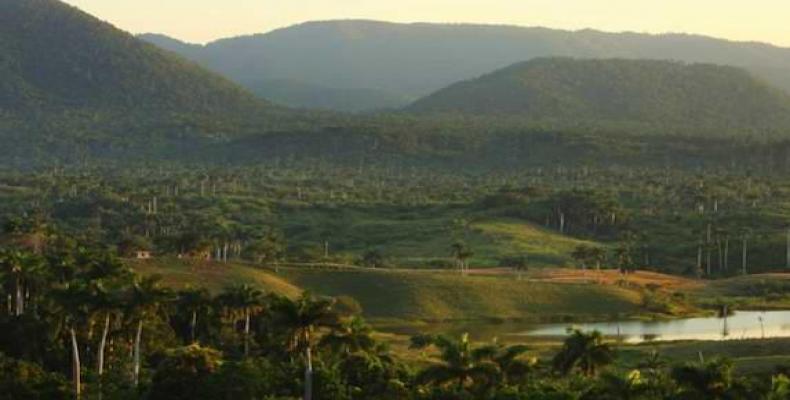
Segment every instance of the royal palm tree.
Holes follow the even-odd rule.
[[[139,378],[141,358],[141,343],[143,330],[145,321],[155,316],[170,299],[170,291],[160,285],[161,277],[157,276],[152,276],[138,279],[132,285],[127,302],[131,314],[135,316],[137,323],[136,331],[134,340],[133,363],[133,374],[135,387],[139,385]]]
[[[177,304],[179,311],[189,315],[189,340],[190,344],[195,343],[197,339],[197,333],[198,317],[207,315],[211,309],[211,295],[206,289],[198,288],[189,287],[178,292],[177,297],[178,297]]]
[[[456,242],[451,245],[451,254],[456,260],[457,265],[461,273],[466,273],[467,269],[468,269],[467,260],[475,254],[472,251],[465,243],[461,242]]]
[[[570,336],[565,341],[561,350],[554,358],[553,362],[555,370],[563,374],[567,374],[577,368],[584,376],[595,376],[599,370],[614,361],[614,353],[612,349],[608,344],[604,342],[603,337],[600,332],[594,331],[589,334],[577,329],[569,329]]]
[[[53,291],[53,297],[56,301],[59,313],[65,323],[71,347],[72,363],[72,379],[74,395],[76,399],[80,399],[82,391],[81,372],[82,371],[78,333],[80,327],[85,325],[90,315],[90,305],[92,300],[89,289],[86,285],[79,282],[72,282],[62,287],[58,288]]]
[[[243,336],[244,334],[244,357],[248,356],[250,346],[251,324],[251,317],[256,314],[262,311],[264,307],[264,293],[260,290],[245,284],[228,287],[218,298],[226,316],[232,320],[234,327],[240,319],[244,321]]]
[[[312,351],[314,344],[316,330],[322,327],[333,327],[337,326],[338,315],[333,311],[334,299],[315,298],[310,293],[304,293],[301,297],[295,300],[285,297],[277,297],[273,303],[273,313],[278,326],[286,330],[286,349],[292,354],[304,354],[305,362],[305,381],[304,400],[312,400],[312,376],[313,372],[312,357]]]
[[[39,257],[29,251],[14,249],[8,249],[0,252],[0,266],[6,279],[6,287],[12,287],[14,303],[13,313],[16,317],[24,314],[26,309],[26,300],[30,295],[29,291],[34,282],[38,281],[42,272],[43,262]]]

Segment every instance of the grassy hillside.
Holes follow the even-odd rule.
[[[641,297],[638,292],[617,287],[579,284],[536,283],[517,279],[512,276],[462,276],[456,273],[444,272],[397,271],[344,271],[296,270],[292,269],[284,272],[284,276],[299,286],[325,295],[338,296],[344,295],[353,297],[361,304],[366,316],[375,319],[420,320],[444,321],[449,320],[502,319],[551,320],[597,318],[606,318],[619,314],[638,313]]]
[[[188,285],[206,287],[215,292],[231,284],[246,283],[258,285],[271,292],[292,296],[304,290],[326,296],[349,296],[359,302],[366,317],[379,323],[394,322],[399,324],[423,321],[469,321],[490,320],[556,321],[594,319],[606,319],[619,315],[636,315],[641,311],[642,292],[613,285],[598,285],[586,283],[559,283],[525,279],[521,280],[512,275],[476,275],[462,276],[454,272],[402,270],[338,270],[291,268],[280,268],[278,273],[241,264],[195,263],[172,259],[148,261],[128,261],[135,271],[144,275],[161,274],[168,285],[178,288]]]
[[[555,58],[534,60],[514,65],[470,81],[458,83],[415,102],[406,110],[421,113],[479,114],[490,115],[516,115],[529,121],[557,126],[622,126],[637,131],[647,128],[656,132],[696,135],[719,135],[723,132],[772,136],[786,135],[790,130],[790,96],[755,79],[748,72],[731,67],[662,61],[613,59],[589,60]]]
[[[225,264],[184,261],[170,258],[146,261],[128,260],[127,263],[134,271],[143,275],[161,275],[165,284],[174,288],[183,288],[187,286],[204,287],[215,293],[222,291],[226,287],[244,283],[259,286],[268,292],[289,296],[298,296],[302,290],[281,277],[264,270],[238,264]]]
[[[424,267],[433,262],[435,266],[452,266],[451,245],[457,241],[465,241],[475,254],[469,262],[474,267],[486,267],[497,266],[508,257],[526,257],[530,267],[560,266],[573,264],[570,255],[578,245],[592,243],[566,236],[521,220],[502,218],[481,213],[471,215],[465,207],[433,206],[413,208],[407,207],[363,206],[342,208],[290,206],[281,208],[280,218],[286,236],[293,250],[312,248],[316,252],[322,252],[324,240],[328,241],[331,255],[346,258],[355,263],[366,251],[378,250],[392,266]]]

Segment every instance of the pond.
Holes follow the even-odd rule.
[[[654,341],[755,339],[782,337],[790,337],[790,311],[740,311],[726,318],[712,317],[707,317],[654,321],[630,321],[572,324],[548,324],[538,325],[511,335],[529,338],[555,338],[567,335],[567,329],[571,326],[586,331],[597,330],[609,338],[615,338],[626,343],[638,343]]]

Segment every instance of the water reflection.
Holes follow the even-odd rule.
[[[606,336],[616,338],[626,343],[637,343],[653,341],[696,340],[757,339],[775,337],[790,337],[790,311],[769,311],[765,312],[743,311],[729,316],[715,317],[692,318],[662,321],[623,321],[599,323],[579,324],[574,326],[585,331],[598,330]],[[529,329],[516,335],[535,337],[561,337],[567,334],[568,324],[548,324]]]

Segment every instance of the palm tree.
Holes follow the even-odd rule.
[[[599,331],[594,331],[590,333],[585,333],[577,329],[569,329],[570,336],[566,339],[560,352],[555,356],[553,361],[555,370],[563,374],[567,374],[575,369],[579,369],[584,376],[595,376],[600,369],[614,361],[614,353],[611,347],[603,341],[603,337]]]
[[[372,336],[373,330],[361,317],[355,316],[351,320],[347,321],[322,338],[320,344],[331,348],[337,353],[341,353],[345,355],[360,352],[370,352],[376,350],[377,344],[375,340]]]
[[[715,400],[719,399],[740,398],[749,398],[750,396],[737,396],[744,388],[734,379],[733,372],[733,365],[731,361],[724,359],[716,359],[706,363],[696,364],[688,364],[672,368],[671,375],[680,388],[680,394],[681,398],[702,398]]]
[[[273,310],[277,325],[283,327],[286,331],[286,349],[292,354],[298,354],[304,351],[305,363],[305,383],[304,400],[312,400],[312,376],[313,372],[312,357],[312,351],[315,331],[319,328],[337,326],[337,314],[333,311],[334,299],[318,299],[306,292],[300,298],[293,300],[286,297],[277,297],[273,304]]]
[[[179,310],[188,313],[190,317],[189,322],[189,343],[195,343],[197,338],[196,330],[197,332],[198,316],[208,314],[210,309],[211,297],[209,293],[206,289],[201,289],[188,287],[178,293],[178,306]]]
[[[78,327],[86,322],[90,313],[89,307],[91,298],[89,290],[86,285],[75,282],[53,291],[53,296],[67,327],[71,346],[72,360],[72,378],[74,394],[76,399],[80,398],[82,394],[80,349],[77,334]]]
[[[436,336],[430,335],[419,335],[411,338],[411,348],[418,349],[423,349],[433,346],[440,351],[441,364],[429,366],[420,373],[417,379],[421,384],[431,384],[443,385],[454,382],[460,391],[467,386],[484,382],[489,384],[495,381],[498,373],[498,367],[492,360],[497,351],[496,345],[490,345],[474,348],[471,343],[468,334],[463,334],[458,340],[441,335]]]
[[[37,279],[37,275],[41,272],[39,268],[43,265],[39,257],[29,252],[20,250],[9,249],[5,250],[0,253],[0,265],[8,281],[7,286],[13,287],[14,297],[14,316],[22,316],[25,312],[26,300],[29,296],[30,284]]]
[[[161,286],[161,277],[157,276],[150,276],[135,281],[132,286],[128,302],[131,313],[135,315],[137,320],[137,327],[134,342],[133,365],[134,386],[139,386],[140,361],[141,353],[141,342],[144,324],[144,321],[154,316],[170,298],[170,291]]]
[[[240,318],[244,321],[244,357],[248,356],[249,352],[250,342],[251,317],[263,309],[263,299],[264,293],[260,290],[254,288],[246,284],[229,287],[217,298],[225,311],[225,314],[233,321],[234,327]]]
[[[530,349],[524,345],[519,345],[507,346],[497,345],[497,351],[491,359],[497,366],[499,370],[499,375],[501,382],[505,385],[520,381],[526,378],[528,374],[532,371],[537,363],[537,358],[524,358],[525,353]]]
[[[462,274],[468,269],[467,260],[475,254],[472,251],[465,243],[461,242],[457,242],[451,245],[451,254],[456,260],[457,265]]]
[[[100,383],[103,376],[106,344],[109,333],[111,319],[113,314],[117,313],[120,306],[117,294],[110,291],[106,288],[102,280],[96,280],[89,283],[87,289],[90,297],[89,302],[91,309],[90,314],[99,318],[103,317],[102,330],[99,343],[97,350],[97,373]]]

